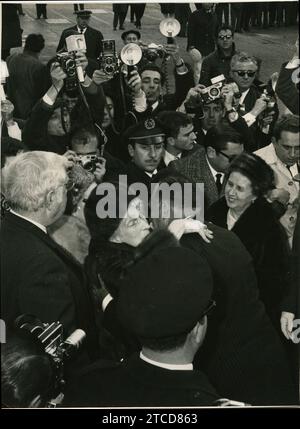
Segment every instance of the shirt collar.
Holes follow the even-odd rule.
[[[146,171],[145,170],[145,174],[146,174],[151,178],[153,178],[151,177],[157,174],[157,169],[156,169],[151,173],[150,173]]]
[[[239,103],[240,105],[244,103],[244,101],[250,90],[250,89],[249,87],[246,91],[242,92],[242,95],[241,95]]]
[[[10,212],[19,217],[33,224],[43,231],[46,235],[47,234],[47,230],[45,226],[37,222],[32,220],[33,219],[28,218],[17,213],[13,210],[11,208]]]
[[[82,30],[81,30],[79,26],[77,26],[77,29],[80,34],[85,34],[85,33],[87,29],[87,27]]]
[[[206,155],[206,159],[211,172],[214,178],[216,179],[216,175],[219,174],[221,175],[221,182],[222,182],[225,175],[226,174],[217,171],[213,168],[209,162],[208,158]]]
[[[167,167],[169,163],[175,160],[177,160],[181,158],[182,153],[177,154],[179,155],[174,155],[169,152],[166,150],[165,149],[164,156],[164,161]]]
[[[151,359],[150,359],[143,354],[143,352],[140,352],[140,358],[146,362],[152,365],[166,369],[171,370],[182,370],[186,371],[189,370],[193,370],[193,365],[192,363],[188,364],[168,364],[155,361]]]
[[[153,111],[158,107],[159,103],[159,101],[157,101],[151,105],[152,111]]]

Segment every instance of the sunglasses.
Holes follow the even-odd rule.
[[[232,38],[232,35],[221,35],[217,37],[220,39],[223,40],[228,40]]]
[[[247,75],[249,77],[254,77],[256,73],[256,71],[246,71],[238,70],[234,70],[232,71],[238,74],[238,76],[243,77]]]

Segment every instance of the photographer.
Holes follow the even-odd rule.
[[[205,136],[210,128],[217,126],[221,124],[225,125],[229,125],[234,129],[242,136],[245,147],[248,151],[253,146],[250,133],[246,123],[237,110],[237,106],[239,98],[239,93],[237,85],[233,83],[229,84],[223,84],[221,88],[218,89],[217,95],[212,97],[208,96],[207,88],[200,84],[195,87],[190,89],[185,100],[179,108],[178,110],[182,112],[188,113],[193,115],[194,126],[197,133],[197,143],[202,146],[204,143]]]
[[[275,98],[267,87],[264,92],[253,83],[257,77],[259,66],[257,59],[244,52],[240,52],[232,57],[230,68],[230,77],[237,85],[241,94],[237,110],[242,115],[248,126],[251,133],[254,144],[253,151],[268,145],[271,141],[271,137],[273,128],[278,115],[278,109]]]
[[[32,150],[42,150],[51,151],[60,154],[66,153],[70,145],[69,135],[71,124],[71,117],[66,104],[61,96],[65,93],[64,98],[68,97],[68,93],[71,97],[78,96],[82,89],[86,91],[94,85],[90,78],[86,75],[83,84],[77,83],[77,90],[71,92],[71,94],[65,91],[65,81],[67,75],[57,61],[51,65],[51,75],[52,85],[42,99],[35,106],[30,117],[26,123],[23,133],[23,139],[25,144]],[[76,52],[76,66],[80,66],[84,71],[87,64],[87,60],[85,56],[82,52]],[[97,103],[102,103],[103,110],[104,100],[100,97]],[[97,94],[93,98],[99,98]]]

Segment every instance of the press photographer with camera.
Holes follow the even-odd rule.
[[[265,84],[261,90],[254,83],[258,73],[259,65],[258,60],[254,57],[245,52],[241,52],[234,55],[231,60],[230,71],[230,77],[232,81],[236,83],[241,94],[237,110],[243,117],[247,124],[252,135],[252,140],[254,143],[252,150],[256,150],[270,144],[272,131],[276,120],[278,116],[278,108],[276,102],[275,94]]]
[[[226,84],[223,74],[211,80],[215,83],[207,87],[203,85],[199,84],[190,89],[185,100],[177,110],[182,112],[187,113],[193,117],[194,126],[197,133],[197,142],[200,146],[204,144],[205,135],[210,128],[222,124],[229,125],[243,136],[243,141],[247,150],[252,147],[251,135],[245,121],[237,111],[237,106],[240,95],[237,85],[234,83]]]
[[[71,115],[65,100],[71,96],[72,100],[76,96],[79,100],[85,97],[97,99],[97,103],[101,105],[103,110],[104,98],[101,98],[101,94],[97,94],[88,96],[88,94],[83,95],[93,84],[95,89],[96,87],[86,74],[82,83],[77,81],[76,68],[78,66],[84,71],[87,65],[87,59],[83,52],[80,51],[76,53],[76,60],[72,62],[71,91],[68,91],[66,87],[67,73],[57,61],[51,65],[51,77],[52,85],[42,99],[35,106],[30,117],[26,123],[23,133],[23,139],[25,144],[32,150],[44,150],[62,154],[66,152],[70,145],[69,133],[71,126]],[[86,106],[86,99],[82,103]]]

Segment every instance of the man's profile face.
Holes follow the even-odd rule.
[[[213,148],[208,147],[207,151],[207,155],[209,162],[214,169],[218,172],[222,173],[226,173],[227,169],[234,158],[239,155],[245,150],[243,144],[228,142],[225,148],[218,152]]]
[[[217,103],[213,102],[212,103],[206,104],[203,107],[203,113],[204,117],[201,120],[201,124],[203,129],[207,130],[214,126],[216,126],[222,121],[224,108],[221,103]]]
[[[185,150],[188,151],[192,149],[194,145],[194,141],[196,140],[196,135],[194,132],[194,128],[193,124],[189,124],[189,125],[180,128],[178,133],[177,138],[173,139],[175,140],[175,145],[174,145],[178,150],[183,151]]]
[[[230,72],[231,76],[238,86],[240,91],[243,92],[249,89],[253,83],[255,79],[258,68],[256,64],[251,61],[247,61],[249,62],[236,62],[233,66]]]
[[[282,131],[280,137],[278,141],[274,141],[273,143],[277,157],[282,161],[285,165],[292,166],[298,162],[300,158],[300,152],[299,133],[294,133],[287,131]]]
[[[128,149],[130,157],[131,155],[132,160],[135,164],[137,166],[142,170],[149,173],[153,173],[154,170],[156,170],[162,158],[164,151],[164,143],[150,144],[146,144],[136,143],[133,145],[129,144]]]
[[[151,70],[146,70],[141,73],[142,89],[146,95],[147,101],[151,103],[156,103],[154,102],[158,101],[161,90],[161,76],[159,72]]]

